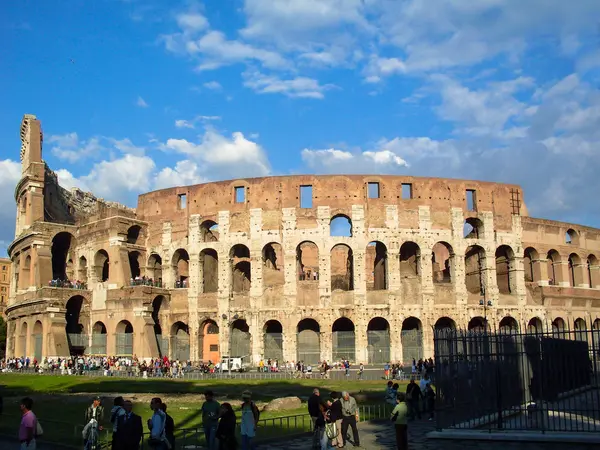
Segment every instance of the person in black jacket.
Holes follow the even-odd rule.
[[[235,435],[236,431],[236,417],[234,412],[230,403],[223,403],[220,408],[219,421],[216,433],[216,437],[219,442],[219,450],[233,450],[237,449],[237,443]]]
[[[167,406],[165,403],[161,403],[161,408],[163,412],[165,412],[166,417],[165,424],[165,435],[170,445],[170,448],[173,449],[175,448],[174,424],[174,420],[167,412]]]
[[[308,399],[307,405],[308,407],[308,412],[311,418],[313,429],[312,449],[315,449],[319,447],[319,434],[316,426],[316,422],[318,418],[322,415],[319,407],[322,403],[319,389],[315,388],[312,395]]]
[[[332,440],[332,446],[334,447],[343,448],[343,440],[341,435],[342,415],[342,406],[340,400],[340,393],[334,391],[331,394],[331,404],[329,408],[329,420],[331,423],[335,423],[336,431],[336,436]]]
[[[142,421],[140,416],[132,412],[132,401],[126,400],[123,406],[125,410],[125,414],[118,419],[119,438],[119,448],[123,450],[138,450],[143,436],[143,428]]]
[[[415,379],[411,377],[410,382],[407,386],[406,391],[406,401],[408,405],[409,409],[409,416],[410,420],[414,420],[416,414],[419,420],[421,418],[421,412],[419,406],[421,399],[423,395],[420,388],[418,384],[415,383]]]

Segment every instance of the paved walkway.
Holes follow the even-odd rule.
[[[561,444],[509,442],[488,441],[482,442],[466,440],[455,440],[427,439],[426,434],[434,429],[434,422],[422,420],[409,423],[409,450],[469,450],[473,449],[484,450],[566,450],[591,450],[594,446],[560,443]],[[390,422],[380,423],[364,422],[359,425],[361,448],[365,450],[396,449],[394,430]],[[265,444],[258,446],[258,450],[311,450],[311,437],[305,437],[273,444]],[[348,444],[347,449],[354,449]]]

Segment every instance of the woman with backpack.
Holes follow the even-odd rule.
[[[254,402],[251,401],[251,391],[244,391],[242,395],[243,403],[241,409],[242,409],[241,430],[242,450],[254,450],[254,445],[252,441],[256,434],[256,429],[260,414],[258,409]]]

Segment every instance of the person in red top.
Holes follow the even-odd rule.
[[[34,413],[32,412],[33,402],[31,398],[26,397],[22,399],[20,407],[22,414],[22,418],[19,429],[20,450],[36,450],[36,443],[35,436],[37,425],[37,419]]]

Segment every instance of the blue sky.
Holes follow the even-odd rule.
[[[0,168],[0,253],[14,234],[13,188],[20,175],[18,128],[23,113],[36,114],[44,127],[44,158],[66,188],[76,186],[102,197],[135,206],[138,193],[164,187],[218,179],[297,173],[384,173],[480,179],[521,184],[531,215],[600,226],[600,208],[596,197],[600,186],[600,2],[593,0],[566,2],[559,0],[480,0],[476,2],[423,0],[228,0],[197,2],[116,0],[24,1],[0,5]]]

